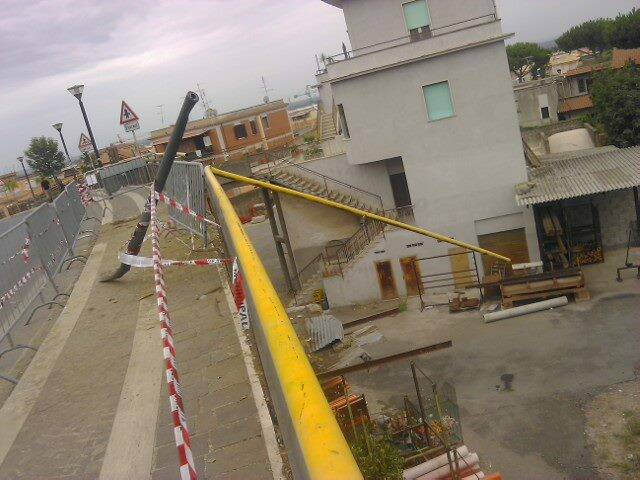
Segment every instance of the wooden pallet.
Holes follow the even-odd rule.
[[[583,273],[580,270],[574,269],[569,270],[514,278],[503,282],[500,287],[502,295],[502,306],[504,309],[513,307],[515,303],[536,300],[540,300],[552,298],[564,295],[573,295],[576,301],[584,301],[590,299],[590,295],[586,287]]]

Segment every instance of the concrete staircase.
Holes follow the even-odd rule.
[[[383,213],[381,199],[378,195],[374,194],[292,163],[288,163],[271,169],[254,172],[254,176],[267,181],[302,192],[311,194],[359,209],[376,213]],[[346,267],[367,251],[369,246],[378,238],[382,236],[384,225],[367,219],[358,230],[340,246],[329,251],[326,249],[300,270],[299,277],[302,288],[296,292],[294,302],[299,304],[311,301],[311,296],[314,290],[321,288],[323,276],[342,275]]]
[[[320,119],[320,134],[321,140],[328,140],[334,138],[337,134],[335,123],[332,113],[330,112],[327,113],[323,112]]]

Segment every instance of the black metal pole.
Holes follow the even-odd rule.
[[[94,166],[100,166],[99,157],[100,157],[96,142],[94,137],[84,105],[80,97],[78,100],[84,119],[89,135],[93,148],[95,156],[95,161],[98,165],[94,164]]]
[[[35,194],[30,182],[30,178],[26,170],[24,163],[24,161],[20,161],[25,176],[27,180],[28,185],[34,199],[36,198]]]
[[[63,147],[69,163],[71,163],[70,156],[62,133],[60,129],[59,133]]]
[[[162,192],[164,187],[183,136],[190,112],[199,99],[198,95],[193,92],[188,92],[185,98],[163,157],[160,163],[153,186],[154,192]],[[127,247],[126,253],[132,255],[137,255],[139,253],[150,222],[150,204],[149,199],[141,215]],[[121,264],[116,271],[108,275],[101,279],[102,282],[114,280],[124,276],[130,269],[129,265]]]

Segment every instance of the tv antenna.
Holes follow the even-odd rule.
[[[165,124],[164,109],[164,104],[161,104],[155,107],[159,109],[158,115],[159,114],[161,117],[161,121],[163,128]]]
[[[197,89],[202,103],[201,104],[204,114],[204,118],[210,118],[216,116],[216,112],[214,108],[211,107],[205,91],[198,82],[197,85]]]
[[[270,99],[269,98],[269,93],[267,92],[274,91],[273,89],[267,87],[266,81],[264,76],[261,76],[262,87],[263,87],[265,95],[264,95],[263,99],[264,103],[269,103]]]

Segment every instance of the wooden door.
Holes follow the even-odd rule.
[[[390,261],[375,262],[377,275],[381,293],[382,299],[386,300],[391,299],[398,298],[398,295]]]
[[[460,247],[453,247],[448,249],[451,270],[456,289],[462,289],[475,282],[475,271],[471,271],[470,261],[469,258],[470,254],[468,250]]]
[[[479,246],[485,249],[492,251],[510,258],[513,264],[530,262],[529,257],[525,231],[524,227],[511,230],[483,235],[478,235]],[[499,261],[492,257],[486,255],[482,255],[482,259],[485,275],[490,273],[491,266]]]
[[[417,258],[415,255],[410,257],[404,257],[400,259],[400,263],[402,270],[407,293],[408,296],[419,294],[418,282],[420,281],[420,275],[419,264],[414,262]]]

